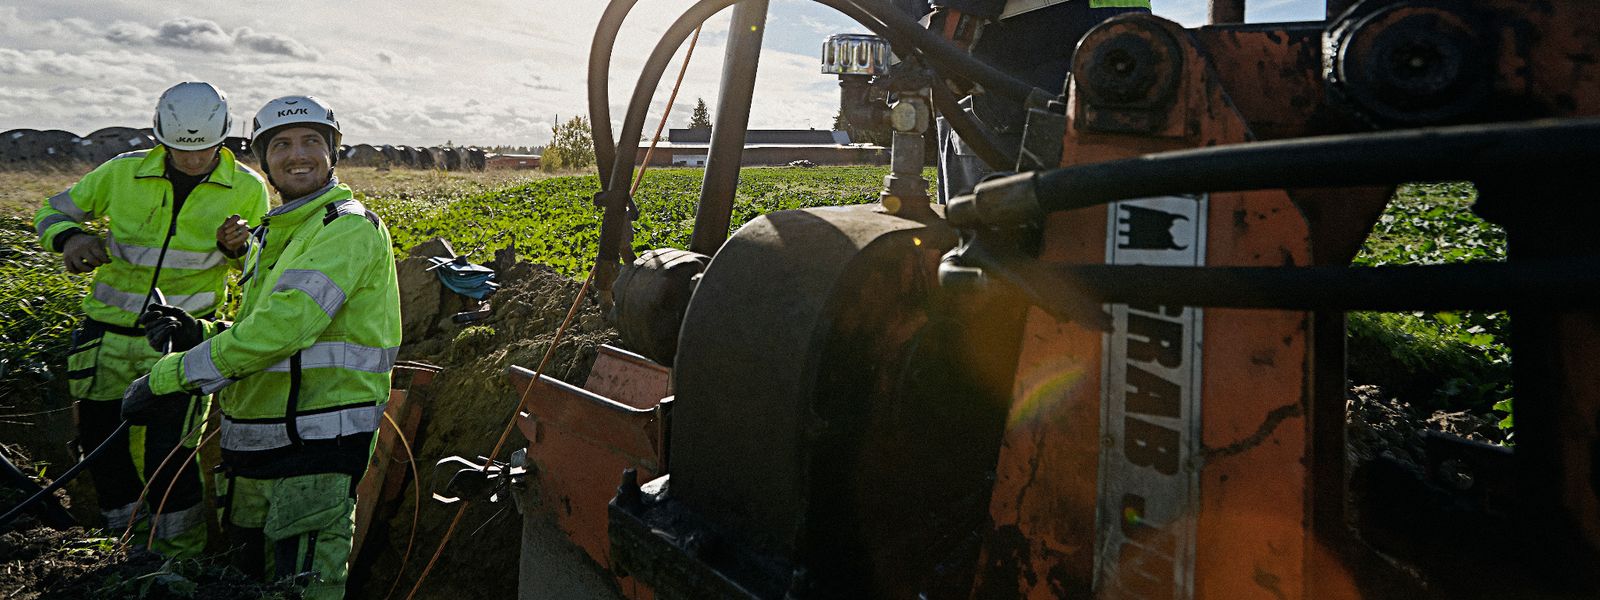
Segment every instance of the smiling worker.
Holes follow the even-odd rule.
[[[120,533],[138,512],[142,531],[154,506],[140,508],[139,496],[149,481],[151,505],[171,487],[158,518],[153,549],[169,556],[190,557],[205,548],[206,530],[197,463],[176,458],[158,472],[153,472],[178,445],[194,447],[206,413],[205,400],[185,395],[183,403],[127,431],[121,430],[118,402],[131,380],[147,371],[162,354],[148,345],[138,317],[152,297],[164,293],[166,301],[195,314],[210,316],[223,300],[228,261],[215,237],[215,223],[231,213],[258,219],[268,209],[268,194],[263,180],[221,146],[231,124],[225,94],[206,82],[182,82],[163,92],[157,104],[152,131],[161,145],[153,149],[124,153],[98,166],[67,190],[51,197],[37,213],[35,223],[43,247],[62,253],[67,273],[95,272],[90,294],[81,302],[87,319],[73,334],[67,374],[70,393],[77,402],[78,443],[86,449],[109,444],[90,472],[107,529]],[[84,225],[103,217],[108,220],[105,237],[85,231]]]
[[[240,567],[270,579],[305,574],[306,598],[337,598],[343,595],[354,526],[354,491],[367,463],[389,391],[390,375],[401,339],[398,287],[389,233],[378,217],[359,203],[333,173],[341,135],[331,107],[311,96],[288,96],[271,101],[256,114],[251,146],[284,201],[255,228],[246,261],[240,317],[233,325],[184,352],[166,356],[128,390],[123,403],[124,415],[158,412],[178,394],[217,392],[223,414],[220,435],[225,481],[219,483],[222,518]],[[151,328],[191,337],[212,330],[177,308],[158,307],[165,316]],[[231,218],[217,232],[219,239],[239,240],[245,223]]]

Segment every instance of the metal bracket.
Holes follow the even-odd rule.
[[[434,481],[440,481],[443,473],[450,473],[442,490],[432,492],[432,498],[443,504],[453,504],[462,500],[486,500],[491,503],[499,502],[509,495],[516,501],[517,494],[508,494],[513,486],[519,490],[524,486],[527,473],[525,448],[512,453],[511,462],[491,461],[480,455],[475,462],[459,456],[451,456],[438,460],[434,468]]]

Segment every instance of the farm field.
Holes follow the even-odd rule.
[[[425,463],[447,454],[484,449],[465,446],[486,427],[498,427],[503,366],[536,362],[554,322],[558,322],[594,255],[601,213],[591,201],[599,186],[594,175],[549,175],[524,171],[450,172],[341,168],[338,173],[391,228],[397,259],[417,244],[440,236],[476,262],[488,262],[499,248],[514,247],[521,260],[546,266],[508,272],[507,304],[533,306],[525,317],[512,310],[488,322],[444,334],[438,354],[429,359],[457,372],[440,382],[459,388],[450,398],[460,423],[434,425],[433,438],[418,445],[418,459]],[[1454,415],[1455,431],[1490,441],[1505,441],[1505,432],[1496,426],[1510,407],[1508,325],[1504,313],[1416,313],[1351,313],[1349,342],[1353,411],[1394,430],[1414,431],[1439,414]],[[80,172],[26,173],[0,172],[0,420],[24,427],[35,423],[32,443],[59,446],[45,431],[69,436],[63,411],[69,404],[62,381],[64,348],[90,277],[62,274],[58,256],[37,248],[30,219],[40,200],[71,184]],[[1469,210],[1476,193],[1468,184],[1419,184],[1402,187],[1356,260],[1357,265],[1409,264],[1504,259],[1504,232],[1477,219]],[[841,168],[756,168],[743,170],[733,220],[736,225],[765,212],[813,206],[875,202],[885,167]],[[648,172],[638,194],[635,248],[684,247],[689,243],[702,169],[659,169]],[[585,309],[574,344],[563,340],[556,359],[570,378],[594,345],[613,337],[596,310]],[[401,549],[395,540],[373,541],[396,546],[361,575],[377,582],[413,581],[419,565],[394,564]],[[443,527],[442,513],[429,504],[422,506],[419,545],[430,549]],[[514,561],[514,527],[478,536],[477,544],[506,544],[503,554]],[[44,456],[28,472],[59,473],[62,457]],[[467,583],[446,580],[453,557],[447,556],[432,585],[446,589]],[[409,525],[414,506],[404,505],[392,531]],[[0,423],[0,439],[15,443],[16,437]],[[483,581],[485,590],[515,583]],[[195,571],[186,575],[198,581],[213,575]],[[1352,445],[1368,439],[1353,430]],[[512,288],[517,277],[530,283]]]

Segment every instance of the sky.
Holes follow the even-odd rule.
[[[589,47],[604,0],[475,0],[463,2],[397,2],[390,0],[330,0],[306,11],[307,4],[200,0],[181,3],[140,0],[0,0],[0,132],[18,128],[61,129],[82,135],[107,126],[148,127],[159,92],[182,80],[210,81],[228,93],[236,135],[246,135],[248,121],[269,98],[307,93],[328,101],[339,115],[346,143],[430,145],[539,145],[549,141],[552,122],[587,113],[586,68]],[[808,0],[771,0],[750,124],[752,128],[830,128],[838,105],[838,79],[818,72],[818,50],[828,34],[866,31],[836,12]],[[661,34],[692,0],[639,0],[623,27],[611,66],[612,121],[619,123],[641,66]],[[696,99],[704,99],[714,113],[729,19],[727,10],[707,21],[668,122],[677,128],[686,124]],[[1250,0],[1249,22],[1321,20],[1323,0]],[[1153,0],[1156,14],[1190,26],[1204,23],[1207,0]],[[659,119],[684,53],[681,48],[654,97],[647,134]]]

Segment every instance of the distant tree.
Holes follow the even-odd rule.
[[[703,99],[704,98],[697,98],[697,102],[688,125],[689,129],[708,129],[712,128],[712,124],[709,111]]]
[[[577,116],[552,127],[552,140],[545,148],[541,158],[541,166],[544,170],[571,169],[581,169],[594,165],[595,159],[591,126],[586,117]]]

